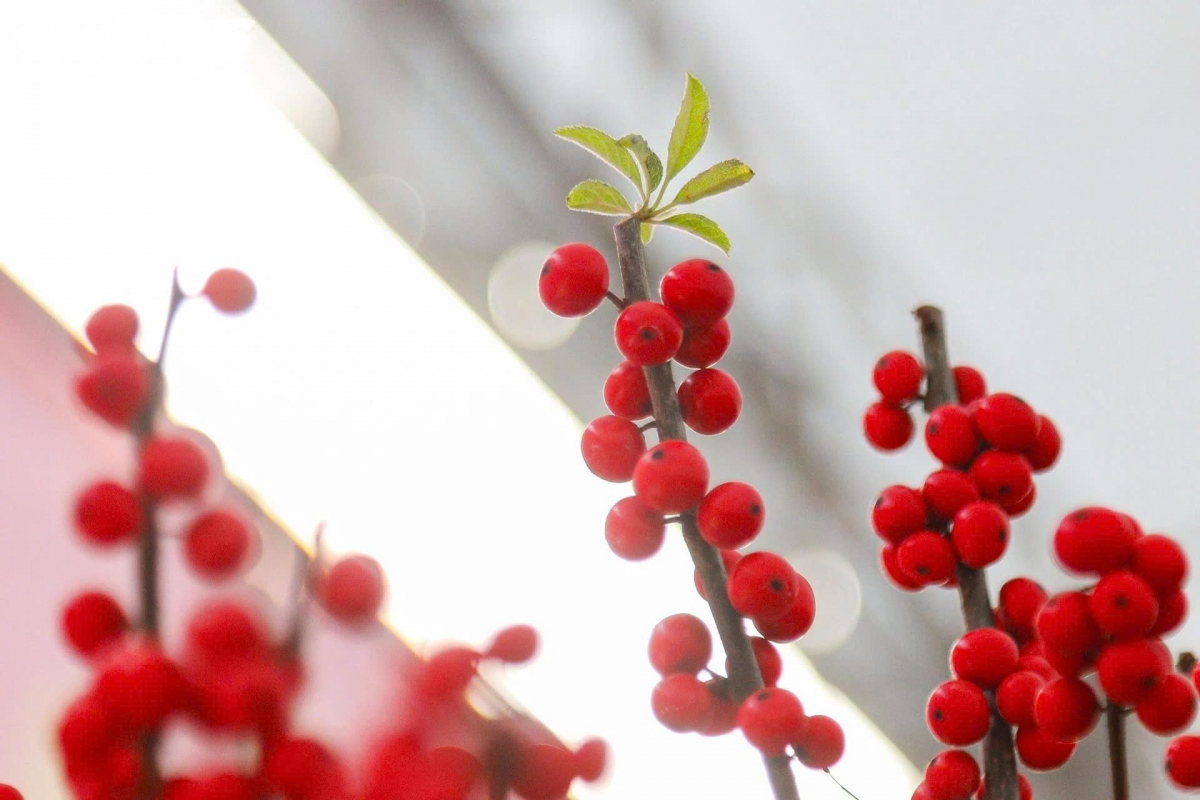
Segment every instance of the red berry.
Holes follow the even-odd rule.
[[[750,637],[750,642],[765,686],[772,686],[776,685],[782,673],[783,666],[781,656],[773,644],[765,638],[757,637]],[[733,671],[727,657],[726,662],[726,673]]]
[[[897,547],[891,544],[884,544],[880,553],[880,562],[885,574],[896,588],[906,591],[918,591],[926,585],[924,581],[915,580],[907,575],[900,566],[897,554]]]
[[[485,657],[497,659],[503,662],[511,664],[521,664],[532,660],[538,650],[539,638],[536,629],[529,625],[514,625],[501,630],[494,636],[490,645],[484,653]]]
[[[924,783],[932,800],[964,800],[977,790],[981,779],[980,769],[973,756],[962,750],[947,750],[937,755],[926,767]]]
[[[980,447],[981,443],[970,415],[963,406],[951,405],[943,405],[934,410],[927,419],[925,430],[925,442],[932,455],[948,466],[962,467],[968,465],[975,457]]]
[[[845,735],[839,723],[827,716],[815,715],[807,718],[803,732],[799,738],[791,743],[800,762],[809,769],[826,770],[834,766],[842,757],[845,747]]]
[[[790,609],[798,591],[799,582],[797,573],[785,559],[773,553],[763,551],[748,554],[742,558],[729,575],[728,586],[730,600],[735,610],[743,616],[758,620],[778,619]]]
[[[1063,592],[1050,597],[1043,605],[1035,619],[1035,628],[1049,657],[1054,652],[1069,654],[1083,654],[1099,646],[1102,638],[1091,617],[1088,596],[1081,592]]]
[[[1039,415],[1038,430],[1034,444],[1023,452],[1034,472],[1042,472],[1050,469],[1057,460],[1061,452],[1062,443],[1060,435],[1054,423],[1047,417]]]
[[[1009,631],[1019,639],[1024,640],[1032,636],[1034,632],[1034,621],[1039,610],[1049,597],[1041,586],[1031,579],[1018,577],[1011,579],[1002,585],[999,594],[999,602]]]
[[[767,755],[781,755],[787,746],[803,737],[807,721],[801,703],[791,692],[777,687],[769,687],[758,691],[746,698],[738,712],[738,726],[751,744]]]
[[[621,558],[632,561],[639,561],[647,559],[659,551],[665,539],[665,525],[662,514],[649,509],[635,497],[627,497],[617,502],[610,511],[605,522],[605,538],[611,550]]]
[[[884,355],[876,362],[873,372],[873,381],[884,402],[893,405],[897,405],[909,402],[915,399],[919,393],[924,374],[923,366],[913,354],[903,351],[893,351]]]
[[[1054,770],[1062,766],[1072,755],[1076,746],[1074,742],[1061,741],[1052,737],[1037,726],[1020,727],[1016,732],[1015,742],[1017,753],[1021,761],[1028,769],[1041,772]]]
[[[955,366],[952,371],[959,403],[964,406],[984,397],[986,393],[986,386],[985,379],[979,371],[969,366]]]
[[[1006,514],[1012,519],[1022,516],[1030,509],[1037,499],[1037,492],[1036,485],[1031,484],[1029,489],[1025,496],[1015,501],[1005,501],[1002,506]]]
[[[1010,394],[996,393],[983,398],[972,415],[979,432],[991,447],[999,450],[1017,453],[1026,451],[1033,447],[1037,440],[1039,418],[1030,406],[1021,399]]]
[[[651,704],[654,715],[664,726],[673,731],[682,732],[698,730],[706,726],[713,713],[714,702],[709,690],[700,680],[693,675],[678,673],[667,676],[656,685],[651,696]]]
[[[1182,623],[1187,613],[1187,599],[1184,591],[1176,591],[1161,598],[1158,617],[1153,628],[1148,632],[1152,636],[1165,636],[1175,631]]]
[[[731,340],[731,332],[728,322],[722,319],[710,326],[701,328],[691,327],[685,328],[682,342],[674,357],[681,366],[696,369],[707,368],[718,362],[725,355]]]
[[[77,499],[74,511],[75,528],[88,542],[101,546],[107,546],[131,540],[140,533],[142,525],[142,514],[140,505],[135,495],[128,489],[112,481],[102,481],[89,486]]]
[[[1128,707],[1141,703],[1172,668],[1171,654],[1159,639],[1145,638],[1129,641],[1112,643],[1103,648],[1097,663],[1097,676],[1101,687],[1110,702]]]
[[[712,638],[707,626],[698,618],[690,614],[682,613],[670,616],[659,622],[652,631],[649,646],[649,660],[654,669],[663,676],[680,673],[694,675],[706,667],[712,655]]]
[[[187,625],[185,637],[185,662],[190,670],[208,673],[217,673],[232,664],[255,659],[264,655],[270,647],[270,635],[266,621],[253,609],[232,600],[223,600],[210,603],[194,613]]]
[[[942,469],[929,474],[922,488],[921,496],[933,514],[939,518],[948,520],[953,518],[964,506],[979,501],[980,495],[974,481],[965,473],[951,469]],[[923,520],[920,527],[924,526]]]
[[[148,440],[141,450],[138,485],[150,494],[161,498],[180,497],[194,497],[202,491],[208,476],[208,461],[203,451],[190,439],[158,437]]]
[[[555,314],[566,317],[584,316],[597,308],[605,299],[609,284],[609,268],[602,254],[588,245],[581,243],[570,243],[560,247],[551,253],[544,264],[539,277],[539,295],[544,305]]]
[[[970,567],[983,568],[999,560],[1007,548],[1009,533],[1008,518],[1000,508],[991,502],[981,501],[963,507],[954,517],[951,533],[953,545],[960,561]]]
[[[902,448],[911,440],[914,430],[913,420],[905,409],[879,402],[870,406],[863,417],[863,429],[868,442],[877,449],[883,451],[893,451]]]
[[[1069,572],[1102,574],[1126,567],[1132,559],[1137,532],[1116,512],[1102,507],[1088,507],[1073,512],[1065,517],[1055,531],[1053,542],[1055,556],[1062,567]]]
[[[913,489],[898,485],[886,487],[876,501],[872,510],[872,523],[875,531],[883,539],[894,544],[899,544],[907,536],[925,527],[927,520],[927,510],[922,494]]]
[[[1047,735],[1061,741],[1077,741],[1085,737],[1095,726],[1099,719],[1100,709],[1095,693],[1088,684],[1075,678],[1063,677],[1047,682],[1036,696],[1034,707],[1036,725]]]
[[[302,738],[288,738],[273,745],[265,754],[262,767],[262,776],[266,786],[291,800],[322,800],[340,795],[344,789],[346,781],[342,768],[335,756],[322,744],[312,739]]]
[[[604,740],[597,738],[593,738],[583,741],[575,751],[575,770],[580,778],[586,782],[594,782],[602,776],[606,767],[608,746]]]
[[[23,800],[23,796],[16,788],[6,784],[0,784],[0,800]]]
[[[734,285],[728,273],[712,262],[702,259],[691,259],[679,263],[666,272],[660,284],[660,295],[664,304],[669,308],[688,326],[702,327],[712,325],[725,316],[731,308],[734,300]]]
[[[980,628],[969,631],[957,640],[950,653],[950,667],[956,678],[969,681],[983,688],[995,688],[1005,678],[1016,670],[1019,653],[1017,645],[1009,635],[995,628]]]
[[[1137,538],[1133,545],[1133,557],[1131,569],[1149,585],[1156,594],[1163,595],[1177,591],[1182,587],[1188,572],[1187,558],[1183,550],[1172,538],[1159,534],[1151,534]]]
[[[166,657],[157,646],[147,642],[130,642],[121,649],[112,653],[96,680],[96,692],[121,726],[134,733],[148,732],[161,726],[169,715],[183,708],[187,698],[187,684],[175,664]]]
[[[75,388],[78,397],[85,407],[97,416],[116,427],[128,427],[136,418],[147,398],[150,384],[139,356],[110,352],[99,356],[92,362],[85,373],[78,378]]]
[[[128,620],[120,605],[110,596],[102,592],[90,591],[78,595],[70,601],[63,611],[62,626],[65,637],[75,651],[86,658],[93,657],[119,640],[128,628]]]
[[[678,398],[684,421],[692,430],[705,435],[718,434],[728,429],[736,422],[742,408],[742,396],[736,381],[722,370],[709,368],[695,372],[682,382],[678,389]]]
[[[742,554],[733,550],[723,549],[718,551],[722,560],[725,573],[727,577],[733,570],[736,565],[742,558]],[[699,572],[699,570],[694,570],[694,583],[697,591],[701,598],[707,600],[707,595],[704,589]]]
[[[218,310],[228,314],[236,314],[244,312],[252,306],[256,298],[256,287],[252,280],[243,272],[230,268],[224,268],[216,271],[209,276],[202,292]]]
[[[708,466],[701,452],[685,441],[669,440],[660,443],[643,454],[638,460],[633,473],[633,486],[636,497],[647,507],[664,514],[675,514],[685,512],[696,506],[703,498],[707,491],[709,475]]]
[[[754,627],[764,637],[773,642],[785,643],[797,640],[809,630],[815,618],[815,597],[807,580],[796,573],[796,590],[795,597],[790,607],[781,617],[774,619],[754,618]]]
[[[1017,775],[1018,782],[1019,800],[1033,800],[1033,792],[1032,787],[1028,779],[1022,774]],[[983,800],[986,796],[986,777],[981,779],[979,789],[975,796],[976,800]]]
[[[897,561],[900,568],[909,579],[925,585],[942,583],[947,580],[954,574],[955,560],[951,544],[943,536],[931,531],[921,531],[906,538],[897,549]]]
[[[1170,735],[1181,732],[1189,726],[1196,715],[1197,707],[1197,700],[1194,688],[1186,678],[1176,673],[1170,672],[1161,677],[1145,698],[1136,704],[1136,712],[1139,719],[1149,731],[1158,735]]]
[[[1015,453],[990,450],[983,453],[975,460],[969,471],[970,476],[976,483],[983,498],[1003,504],[1024,498],[1032,486],[1032,475],[1029,465],[1022,456]]]
[[[330,615],[343,624],[354,626],[366,624],[374,619],[382,605],[384,590],[384,576],[379,564],[373,559],[364,555],[350,555],[336,561],[319,580],[319,597],[322,605]]]
[[[1133,639],[1149,632],[1153,627],[1158,617],[1159,607],[1158,601],[1150,587],[1140,578],[1131,572],[1119,571],[1104,576],[1096,585],[1090,597],[1090,610],[1093,619],[1102,632],[1117,640]]]
[[[202,514],[192,521],[184,535],[184,555],[190,567],[203,577],[212,580],[226,579],[238,572],[243,566],[255,535],[249,524],[236,514],[222,510],[213,510]]]
[[[1045,677],[1029,670],[1020,670],[1010,674],[1002,680],[997,689],[996,696],[997,709],[1003,718],[1011,725],[1021,727],[1035,725],[1034,704],[1038,694],[1047,681]]]
[[[594,419],[584,431],[581,442],[581,450],[585,464],[592,473],[604,480],[615,482],[625,482],[631,479],[638,460],[646,450],[645,440],[637,425],[630,421],[617,416],[609,415]]]
[[[988,730],[990,719],[988,700],[981,689],[968,681],[960,680],[950,680],[937,687],[928,699],[926,715],[928,727],[935,739],[944,744],[955,746],[966,746],[981,740]]]
[[[1165,769],[1170,779],[1176,786],[1186,789],[1200,789],[1200,736],[1189,735],[1176,738],[1168,746],[1165,757]]]
[[[644,373],[642,368],[628,361],[622,361],[609,375],[604,383],[603,394],[606,405],[613,415],[632,421],[637,421],[648,417],[653,413],[652,404]]]
[[[419,691],[426,697],[441,700],[460,700],[470,683],[476,677],[481,654],[471,648],[456,646],[443,649],[428,658],[416,683]]]
[[[557,800],[565,796],[575,775],[575,755],[559,745],[536,743],[525,748],[519,763],[519,767],[513,781],[513,791],[525,800]]]
[[[732,696],[732,688],[728,679],[720,678],[711,678],[703,682],[711,694],[713,705],[713,713],[707,725],[697,731],[703,736],[720,736],[731,732],[737,728],[737,714],[740,705]]]
[[[665,363],[673,357],[681,344],[683,334],[681,324],[672,312],[663,305],[649,301],[638,301],[624,308],[617,317],[614,334],[618,349],[625,358],[636,365],[643,366]]]
[[[721,549],[735,549],[750,543],[762,529],[765,519],[765,509],[761,495],[749,484],[738,482],[728,482],[716,486],[705,495],[698,508],[697,518],[700,535],[710,544]]]
[[[139,321],[135,310],[127,305],[116,304],[104,306],[96,310],[89,319],[85,328],[86,336],[97,353],[119,352],[126,353],[132,350],[139,326]]]

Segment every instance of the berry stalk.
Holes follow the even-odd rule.
[[[717,550],[701,538],[695,509],[679,515],[684,540],[701,580],[721,642],[729,660],[729,679],[739,702],[764,686],[751,643],[744,630],[742,618],[734,609],[729,599],[725,567]],[[641,219],[629,217],[616,224],[614,230],[625,305],[650,299],[641,232]],[[669,362],[644,368],[656,425],[661,439],[686,441],[687,435]],[[779,800],[798,800],[798,791],[788,758],[784,756],[764,757],[775,798]]]
[[[924,406],[929,413],[943,405],[956,404],[959,400],[949,360],[943,312],[935,306],[921,306],[913,312],[919,323],[927,380]],[[995,691],[986,690],[991,710],[991,724],[983,743],[986,785],[984,800],[1017,800],[1019,792],[1013,740],[1011,729],[995,707]],[[968,630],[995,627],[995,620],[984,571],[957,562],[956,571],[962,613]],[[948,536],[948,529],[944,527],[938,532]]]
[[[1113,790],[1113,800],[1129,800],[1129,786],[1126,755],[1126,743],[1124,719],[1127,711],[1119,705],[1110,702],[1105,713],[1106,719]]]

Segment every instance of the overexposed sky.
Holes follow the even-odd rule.
[[[614,769],[607,783],[578,795],[744,797],[766,787],[758,756],[736,736],[713,740],[667,733],[650,716],[649,695],[655,679],[644,655],[649,631],[661,616],[685,610],[705,616],[681,542],[674,540],[649,564],[627,564],[610,555],[601,536],[604,514],[627,490],[594,480],[577,456],[580,424],[495,334],[353,193],[320,154],[336,142],[336,110],[235,5],[209,0],[167,10],[162,4],[124,0],[98,9],[84,3],[0,6],[0,263],[69,326],[78,330],[97,304],[126,301],[143,315],[142,349],[152,353],[167,301],[172,266],[194,290],[215,267],[238,266],[256,278],[260,300],[251,314],[230,320],[198,301],[183,308],[168,362],[171,412],[218,443],[228,470],[294,530],[307,531],[325,519],[333,549],[369,552],[385,565],[391,586],[389,618],[413,642],[451,638],[478,643],[505,623],[533,622],[545,635],[542,659],[505,677],[508,690],[568,741],[597,733],[615,747]],[[849,753],[839,772],[862,797],[881,797],[915,784],[915,771],[790,649],[783,684],[799,693],[810,711],[839,717],[849,730]],[[843,796],[824,776],[799,771],[805,798]]]

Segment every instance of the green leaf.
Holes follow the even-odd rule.
[[[648,244],[651,240],[654,228],[652,223],[642,222],[640,228],[641,239],[644,244]]]
[[[580,146],[623,173],[641,193],[642,189],[642,180],[637,163],[628,150],[609,135],[597,129],[584,126],[569,126],[560,128],[554,131],[555,135]]]
[[[567,206],[571,209],[601,214],[624,216],[632,213],[632,209],[623,195],[614,187],[598,180],[584,180],[571,189],[567,197]]]
[[[693,203],[699,200],[744,185],[754,177],[754,172],[749,166],[737,159],[731,159],[719,163],[703,171],[684,184],[669,205],[674,206]]]
[[[716,222],[702,215],[694,213],[683,213],[661,220],[661,224],[668,225],[688,232],[713,244],[728,254],[730,249],[730,242],[728,237]]]
[[[688,73],[684,97],[670,137],[665,180],[669,181],[681,171],[691,161],[701,148],[707,136],[708,127],[709,99],[700,81]]]
[[[637,158],[646,176],[647,182],[647,193],[653,192],[658,186],[663,176],[663,168],[661,160],[650,148],[644,138],[635,134],[630,134],[619,140],[620,144],[632,152]]]

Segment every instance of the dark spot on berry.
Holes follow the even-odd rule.
[[[922,565],[918,565],[915,570],[918,574],[923,576],[928,575],[929,570],[926,566]]]
[[[1158,683],[1157,678],[1153,675],[1146,675],[1141,678],[1140,684],[1144,689],[1149,690],[1154,688]]]
[[[761,702],[770,699],[771,695],[770,691],[761,691],[756,695],[756,699]]]
[[[1130,605],[1128,599],[1124,594],[1119,594],[1114,597],[1113,603],[1116,607],[1122,609],[1126,608]]]
[[[645,341],[649,341],[654,339],[656,335],[654,331],[648,328],[645,328],[640,331],[640,338]]]
[[[943,720],[944,718],[943,712],[939,709],[935,709],[933,715],[934,720],[939,722]]]
[[[758,504],[754,504],[750,507],[749,512],[751,516],[758,516],[761,512],[761,508]]]
[[[1088,519],[1090,516],[1089,512],[1083,510],[1075,512],[1072,516],[1072,520],[1076,522],[1082,522]]]
[[[888,362],[888,358],[885,356],[879,359],[876,363],[876,369],[884,369]]]
[[[876,499],[876,500],[873,507],[878,508],[882,505],[884,498],[881,496]]]
[[[665,451],[661,450],[655,450],[651,455],[652,460],[662,460],[665,456]]]
[[[719,272],[721,271],[721,267],[718,265],[710,261],[711,262],[707,262],[707,267],[710,271]]]
[[[927,427],[927,432],[930,437],[936,437],[939,431],[939,427],[936,423],[932,423]]]
[[[998,540],[1001,542],[1005,542],[1007,538],[1007,530],[1003,528],[998,530]]]
[[[1011,494],[1012,490],[1011,486],[1005,485],[1000,485],[997,490],[997,494],[1001,497],[1006,497]]]
[[[547,275],[550,271],[550,269],[549,265],[544,265],[542,269],[540,274],[543,276]]]
[[[776,578],[769,581],[768,585],[772,592],[781,592],[784,588],[784,583],[780,580]]]

